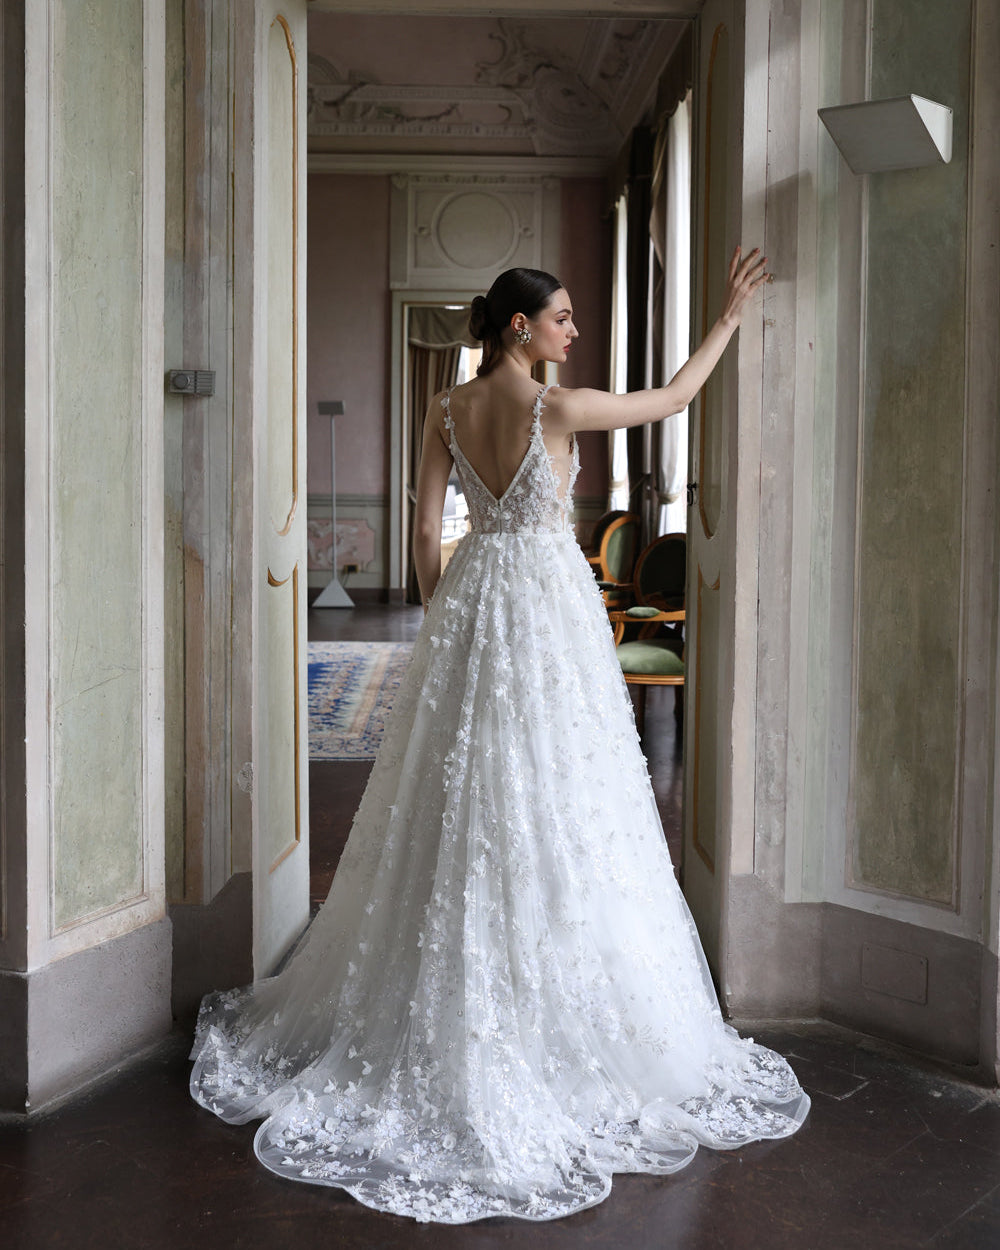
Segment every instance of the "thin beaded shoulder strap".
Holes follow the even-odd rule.
[[[450,410],[450,400],[451,392],[453,388],[449,387],[444,393],[440,401],[443,411],[445,425],[451,435],[454,435],[454,422]]]
[[[541,414],[544,408],[544,401],[545,397],[554,384],[548,384],[541,387],[536,396],[532,410],[532,433],[540,432],[541,428]]]

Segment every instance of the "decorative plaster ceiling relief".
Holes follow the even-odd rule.
[[[309,135],[313,148],[329,151],[448,151],[613,158],[647,106],[667,52],[683,28],[682,23],[647,20],[577,20],[558,23],[498,17],[487,31],[493,57],[483,58],[483,22],[466,25],[467,38],[463,40],[463,19],[454,19],[450,83],[380,82],[378,58],[369,52],[365,71],[337,64],[317,52],[309,57]],[[337,44],[334,30],[326,23],[314,45],[333,50]],[[393,45],[394,58],[385,53],[386,77],[399,76],[398,48]],[[387,37],[393,34],[392,18],[384,20]]]

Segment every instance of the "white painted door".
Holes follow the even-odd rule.
[[[237,226],[237,235],[252,239],[252,306],[253,549],[248,563],[252,569],[252,781],[252,843],[255,976],[268,975],[308,919],[307,712],[305,478],[305,349],[306,0],[254,0],[252,16],[247,9],[238,47],[252,53],[253,81],[252,116],[243,120],[252,131],[252,209]]]
[[[736,697],[734,500],[736,481],[737,346],[735,342],[690,409],[690,480],[688,525],[687,670],[685,777],[684,888],[713,970],[720,969],[724,936],[723,910],[733,814],[733,716]],[[694,100],[693,324],[695,340],[701,340],[720,309],[728,258],[740,235],[740,106],[743,76],[741,7],[732,0],[708,0],[699,19]]]

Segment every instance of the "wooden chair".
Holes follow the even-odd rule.
[[[685,680],[683,625],[685,620],[684,591],[686,572],[686,535],[671,534],[659,537],[644,550],[637,561],[633,586],[637,603],[629,609],[611,611],[608,616],[613,625],[616,651],[627,685],[638,687],[636,722],[639,735],[644,734],[646,689],[649,685],[672,685],[676,689],[675,712],[679,730],[683,719],[683,688]],[[628,641],[624,640],[627,625],[638,626],[637,637]]]
[[[615,520],[628,514],[625,510],[613,510],[605,513],[595,522],[590,539],[590,545],[583,550],[589,562],[593,563],[593,559],[599,555],[601,543],[605,532],[610,524]]]
[[[640,527],[640,517],[628,512],[606,513],[595,526],[595,551],[587,557],[597,577],[605,602],[609,606],[621,606],[632,601],[633,593],[631,586]]]

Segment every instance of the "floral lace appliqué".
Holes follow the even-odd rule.
[[[754,1139],[787,1137],[801,1125],[809,1104],[786,1062],[723,1024],[693,923],[677,886],[599,591],[567,521],[576,463],[552,465],[541,434],[544,391],[536,401],[529,447],[514,482],[498,501],[478,479],[451,433],[453,452],[469,501],[473,530],[460,541],[437,587],[326,903],[283,973],[247,989],[208,996],[199,1018],[190,1088],[197,1101],[230,1123],[261,1119],[254,1150],[268,1169],[295,1180],[344,1188],[367,1205],[424,1221],[463,1223],[499,1214],[543,1221],[590,1207],[607,1196],[615,1172],[671,1173],[686,1165],[701,1144],[726,1149]]]

